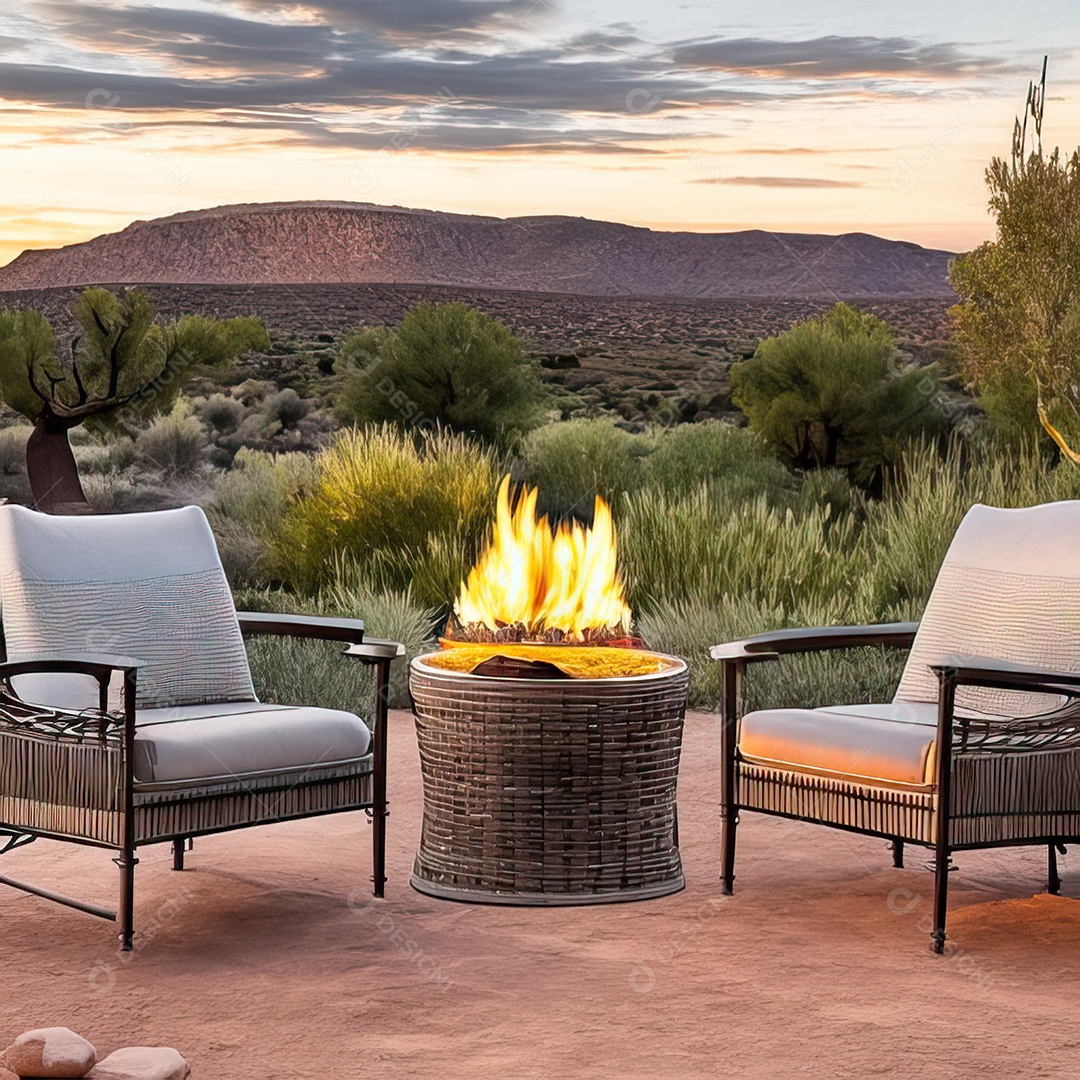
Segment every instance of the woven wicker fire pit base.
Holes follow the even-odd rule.
[[[412,661],[410,677],[423,774],[424,810],[421,839],[411,881],[416,890],[442,898],[491,903],[553,905],[637,900],[674,893],[684,887],[676,833],[675,793],[688,681],[686,664],[672,656],[669,668],[654,675],[609,679],[513,679],[461,674],[435,668],[422,657]]]

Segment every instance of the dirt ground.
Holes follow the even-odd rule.
[[[340,815],[197,840],[184,875],[172,873],[166,847],[145,849],[137,878],[136,916],[142,947],[128,958],[116,953],[112,925],[7,889],[0,890],[0,1046],[28,1028],[62,1023],[90,1038],[102,1054],[125,1044],[171,1045],[188,1057],[194,1080],[246,1078],[487,1077],[555,1080],[637,1077],[1074,1077],[1080,1074],[1080,892],[1080,856],[1070,851],[1063,863],[1064,896],[1045,895],[1044,854],[1036,849],[960,855],[952,883],[949,954],[932,956],[926,935],[931,885],[921,849],[909,850],[909,869],[893,869],[884,842],[747,813],[741,826],[736,896],[723,899],[717,889],[717,724],[712,715],[689,716],[678,798],[687,890],[672,897],[640,903],[545,909],[466,905],[426,898],[407,885],[421,809],[419,767],[410,716],[395,712],[391,725],[389,885],[386,900],[369,903],[369,831],[360,814]],[[3,858],[4,872],[111,903],[115,871],[103,851],[40,842]]]

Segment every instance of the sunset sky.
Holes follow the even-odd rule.
[[[273,0],[0,0],[0,139],[2,143],[0,264],[27,248],[73,243],[142,219],[228,203],[304,199],[347,200],[495,215],[571,214],[667,229],[866,232],[960,251],[991,236],[982,171],[992,155],[1009,153],[1013,119],[1046,52],[1050,58],[1044,142],[1070,148],[1080,143],[1080,0],[1055,0],[1039,5],[984,3],[758,0],[754,3],[688,2],[675,7],[652,0],[312,0],[299,4]]]

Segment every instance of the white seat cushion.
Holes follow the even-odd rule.
[[[138,710],[134,765],[137,782],[148,784],[189,783],[196,780],[221,781],[327,767],[364,758],[371,752],[371,731],[359,717],[343,711],[241,702]]]
[[[820,774],[870,784],[924,788],[933,785],[937,706],[933,703],[900,702],[884,705],[861,705],[814,709],[777,709],[752,712],[742,718],[739,743],[740,754],[746,760],[778,768]]]

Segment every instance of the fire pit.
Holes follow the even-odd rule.
[[[536,492],[525,491],[511,509],[508,478],[501,487],[493,542],[462,587],[443,651],[415,659],[409,669],[424,783],[424,816],[411,884],[419,891],[442,898],[513,904],[575,904],[651,898],[678,891],[684,884],[677,842],[675,793],[688,681],[687,666],[677,658],[631,647],[630,615],[615,568],[615,536],[608,509],[598,498],[592,529],[564,525],[555,531],[535,515]]]

